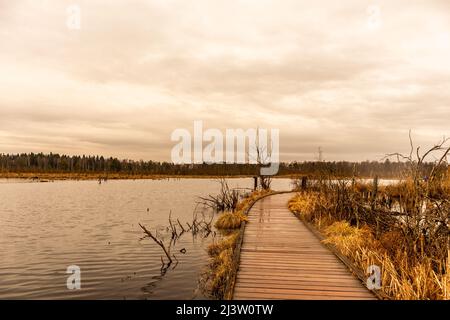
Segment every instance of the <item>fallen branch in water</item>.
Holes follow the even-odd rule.
[[[169,217],[169,224],[171,229],[172,235],[172,239],[175,239],[179,237],[176,227],[176,226],[173,225],[171,217],[171,212],[170,210]]]
[[[156,237],[147,229],[142,225],[139,222],[139,225],[143,230],[146,234],[146,235],[156,242],[163,250],[165,254],[169,261],[169,265],[170,264],[172,263],[172,259],[170,255],[170,248],[168,251],[166,248],[162,240],[161,240]],[[161,259],[163,262],[162,258],[161,256]]]
[[[184,234],[188,232],[195,236],[199,234],[205,238],[209,236],[212,232],[212,224],[214,216],[212,214],[210,220],[206,222],[205,215],[203,215],[201,220],[198,219],[198,216],[194,209],[193,219],[192,224],[186,223],[186,227],[177,219],[172,222],[171,213],[170,211],[169,216],[169,226],[165,228],[166,232],[170,234],[171,237],[170,242],[167,247],[161,238],[158,234],[155,235],[144,226],[139,223],[139,225],[146,235],[142,239],[149,237],[162,248],[168,260],[167,267],[171,266],[173,259],[177,262],[174,267],[178,264],[178,260],[175,255],[171,254],[171,249],[175,244],[178,239]],[[161,255],[162,268],[163,274],[167,270],[166,265]],[[182,229],[180,233],[178,229]]]
[[[177,221],[178,224],[181,228],[182,229],[182,233],[180,235],[186,231],[185,229],[179,220],[178,218]]]

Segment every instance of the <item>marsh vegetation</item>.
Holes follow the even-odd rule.
[[[356,177],[343,179],[336,176],[332,170],[323,172],[321,178],[312,182],[305,188],[299,188],[298,193],[289,203],[289,208],[302,219],[314,225],[326,238],[325,242],[349,259],[360,272],[366,272],[371,264],[381,267],[381,288],[378,292],[384,297],[390,299],[450,299],[449,235],[450,201],[450,181],[447,157],[450,151],[447,140],[443,140],[423,153],[411,143],[411,151],[409,155],[397,154],[387,155],[396,157],[407,165],[401,179],[395,184],[382,186],[376,177],[371,183],[363,182]]]
[[[222,187],[219,195],[205,199],[206,203],[221,211],[214,225],[216,229],[219,233],[219,237],[212,242],[208,247],[209,262],[207,267],[201,278],[201,285],[205,294],[215,299],[227,299],[231,298],[231,290],[237,266],[236,251],[242,236],[241,229],[242,223],[247,221],[247,214],[252,205],[260,198],[272,193],[270,189],[261,187],[260,189],[249,192],[240,193],[238,190],[229,188],[225,181],[220,180]],[[235,199],[235,194],[239,201],[231,201],[228,199]],[[233,205],[223,205],[228,203]]]

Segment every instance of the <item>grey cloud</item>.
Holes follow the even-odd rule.
[[[82,30],[73,32],[65,27],[65,7],[73,1],[49,1],[47,7],[34,1],[0,1],[0,66],[11,71],[0,73],[0,152],[26,151],[39,148],[51,151],[91,152],[168,161],[171,147],[170,132],[176,128],[192,129],[193,120],[204,120],[205,126],[219,129],[261,127],[281,129],[281,157],[289,160],[311,158],[321,145],[330,159],[364,160],[407,147],[407,131],[413,128],[419,144],[431,143],[448,132],[450,93],[450,49],[445,42],[450,31],[448,1],[379,1],[382,12],[382,28],[374,32],[367,29],[367,7],[373,3],[356,0],[341,3],[326,1],[200,1],[191,2],[171,0],[159,1],[77,1],[82,9]]]

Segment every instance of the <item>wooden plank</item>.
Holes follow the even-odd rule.
[[[325,287],[331,290],[342,288],[352,288],[356,290],[360,290],[360,288],[355,287],[354,284],[358,284],[357,279],[353,284],[348,281],[340,282],[321,280],[313,279],[315,280],[296,279],[298,280],[280,279],[266,279],[255,277],[257,278],[251,278],[241,277],[237,279],[237,283],[241,283],[244,287],[248,283],[252,284],[256,286],[257,285],[268,287],[282,285],[287,285],[296,287],[305,285],[306,286],[312,286]],[[333,284],[332,286],[329,284]]]
[[[301,267],[303,266],[295,267],[275,267],[271,266],[261,265],[257,269],[262,271],[275,272],[284,272],[292,274],[303,274],[305,273],[309,274],[328,275],[335,275],[344,276],[348,274],[348,270],[341,270],[317,269],[313,267]],[[239,270],[252,272],[255,268],[250,267],[243,265],[245,266],[240,266]]]
[[[234,299],[363,299],[375,299],[374,295],[357,280],[348,269],[335,255],[322,245],[319,239],[296,217],[287,209],[287,202],[292,195],[288,194],[267,197],[257,202],[249,212],[240,255],[240,262],[234,289]]]
[[[373,297],[362,297],[354,298],[356,297],[336,296],[311,295],[309,294],[299,294],[301,293],[295,295],[289,294],[265,293],[235,293],[234,299],[239,300],[373,300]]]
[[[324,283],[322,282],[318,283],[313,281],[305,282],[276,282],[272,281],[264,282],[258,282],[241,280],[236,283],[239,285],[239,288],[265,288],[288,289],[298,289],[300,285],[302,289],[317,290],[321,290],[335,292],[363,292],[364,288],[361,288],[353,286],[347,286],[343,285],[339,286],[333,286],[328,283]]]
[[[290,269],[299,270],[316,270],[322,272],[335,271],[347,273],[349,270],[343,267],[334,265],[329,266],[313,265],[307,265],[299,264],[294,262],[294,263],[283,264],[283,266],[278,266],[274,267],[270,262],[263,263],[245,262],[245,261],[240,264],[242,271],[245,268],[253,269],[251,268],[262,268],[274,270],[292,270]]]
[[[247,250],[248,251],[242,253],[242,256],[246,256],[250,257],[254,256],[257,257],[261,257],[273,259],[296,259],[299,257],[306,257],[314,259],[314,258],[318,259],[325,258],[325,259],[332,258],[335,262],[337,258],[330,252],[325,253],[327,254],[319,254],[315,255],[308,253],[308,254],[300,252],[301,253],[293,254],[281,254],[269,252],[264,252],[260,251],[258,252],[254,252]]]
[[[329,274],[325,275],[318,273],[314,273],[314,274],[306,272],[301,272],[294,274],[289,273],[280,271],[281,272],[272,272],[268,271],[264,272],[251,272],[239,270],[242,276],[252,276],[250,275],[264,276],[270,278],[278,278],[283,277],[287,279],[306,279],[315,280],[313,279],[323,280],[327,279],[333,282],[336,281],[346,281],[353,278],[350,274],[346,278],[345,275],[331,275]]]
[[[358,298],[356,297],[370,297],[374,298],[369,292],[365,293],[361,291],[360,292],[338,291],[326,291],[322,289],[317,289],[317,288],[313,290],[305,288],[301,288],[301,290],[295,289],[288,289],[266,288],[250,288],[238,287],[235,292],[238,293],[266,293],[292,295],[300,294],[303,295],[307,294],[313,296],[313,295],[318,296],[327,296],[336,297],[341,296]]]

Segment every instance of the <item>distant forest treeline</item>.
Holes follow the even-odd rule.
[[[180,165],[167,162],[120,160],[116,158],[99,156],[71,156],[55,154],[31,153],[27,154],[0,154],[0,172],[5,173],[77,173],[106,174],[111,173],[129,175],[187,175],[211,176],[256,175],[259,171],[259,166],[252,164],[186,164]],[[399,177],[407,168],[407,164],[403,162],[395,162],[387,160],[383,162],[370,161],[356,162],[339,161],[335,162],[293,162],[280,164],[278,175],[314,175],[325,172],[331,172],[339,176],[350,176],[355,175],[363,177],[372,177],[377,176],[391,178]],[[431,168],[432,164],[426,164]]]

